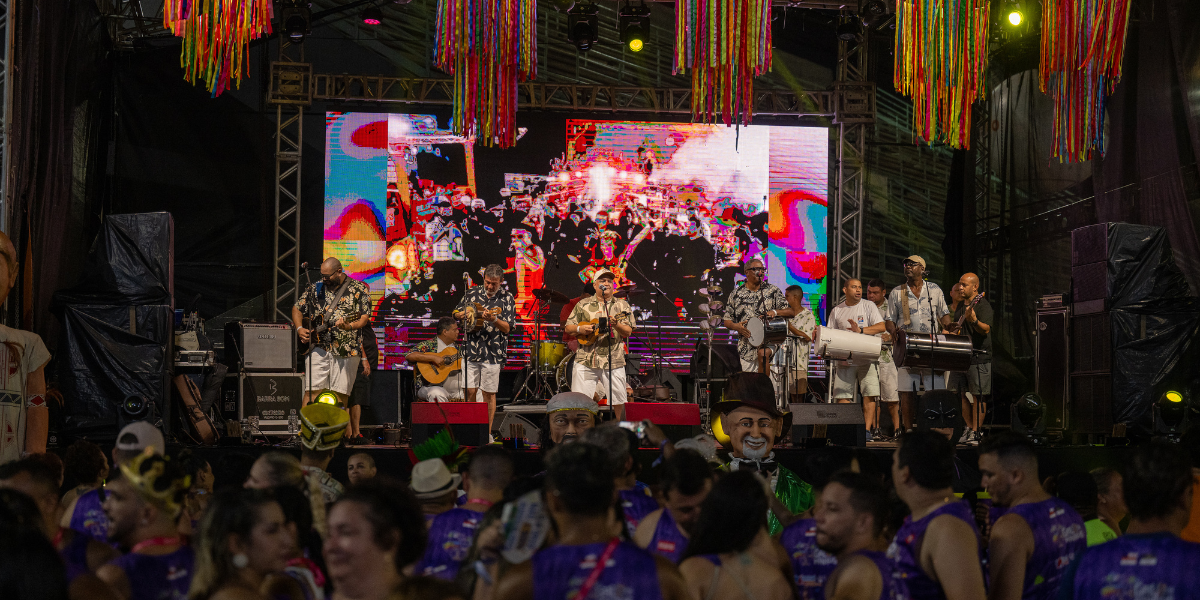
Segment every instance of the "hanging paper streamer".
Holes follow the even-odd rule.
[[[989,29],[989,0],[900,0],[896,10],[896,41],[894,56],[894,89],[913,99],[913,129],[920,139],[931,144],[938,142],[956,148],[969,148],[972,121],[971,106],[973,102],[984,97]]]
[[[1052,155],[1062,162],[1077,162],[1089,160],[1096,149],[1102,157],[1106,149],[1103,123],[1106,101],[1121,77],[1123,57],[1131,0],[1045,0],[1041,22],[1040,89],[1054,98],[1054,137]]]
[[[772,61],[771,0],[676,0],[675,60],[672,73],[677,74],[692,69],[692,121],[713,122],[718,113],[726,126],[736,122],[749,125],[753,115],[754,97],[753,78],[768,72]]]
[[[181,59],[185,80],[194,84],[201,79],[214,98],[229,88],[231,79],[236,87],[240,83],[248,57],[248,45],[250,41],[270,33],[273,8],[271,0],[164,0],[163,25],[183,40]]]
[[[515,119],[518,94],[517,82],[536,78],[536,27],[537,13],[535,0],[439,0],[435,57],[437,68],[454,75],[452,130],[457,134],[474,138],[486,146],[510,147],[515,145],[518,135]]]

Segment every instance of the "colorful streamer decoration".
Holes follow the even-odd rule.
[[[1078,162],[1091,160],[1093,149],[1105,154],[1104,111],[1108,97],[1120,80],[1131,0],[1045,0],[1041,21],[1040,60],[1040,90],[1054,97],[1054,137],[1052,155],[1062,162]]]
[[[988,63],[989,17],[989,0],[901,0],[897,3],[894,78],[895,89],[913,99],[913,129],[921,140],[931,144],[938,142],[956,148],[970,148],[972,119],[971,104],[986,95],[985,82]]]
[[[202,79],[214,98],[228,89],[231,79],[238,87],[248,60],[248,45],[252,40],[271,33],[271,20],[273,16],[272,0],[164,0],[163,25],[175,35],[184,39],[181,57],[185,80],[193,84]]]
[[[515,119],[518,95],[518,82],[537,77],[536,28],[537,13],[535,0],[439,0],[435,60],[438,68],[454,75],[452,131],[456,134],[474,138],[486,146],[511,147],[515,145],[518,135]]]
[[[725,126],[734,123],[749,124],[753,118],[754,98],[754,77],[765,74],[770,68],[772,57],[771,0],[677,0],[673,75],[692,69],[692,121],[713,122],[718,112]]]

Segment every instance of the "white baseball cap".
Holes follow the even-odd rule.
[[[119,433],[115,446],[118,451],[142,451],[149,447],[153,448],[154,454],[164,455],[165,441],[162,432],[147,421],[136,421],[125,426]]]

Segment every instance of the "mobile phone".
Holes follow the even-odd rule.
[[[608,332],[609,326],[609,319],[606,317],[599,317],[598,332],[603,334]]]

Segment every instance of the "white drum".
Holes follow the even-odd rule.
[[[830,360],[842,360],[851,365],[865,365],[877,362],[881,353],[882,341],[880,337],[836,329],[829,327],[817,326],[814,335],[814,341],[815,353]]]
[[[750,333],[749,342],[751,346],[758,348],[767,345],[779,344],[785,340],[788,332],[787,327],[787,319],[780,317],[764,319],[753,317],[747,321],[746,327]]]

